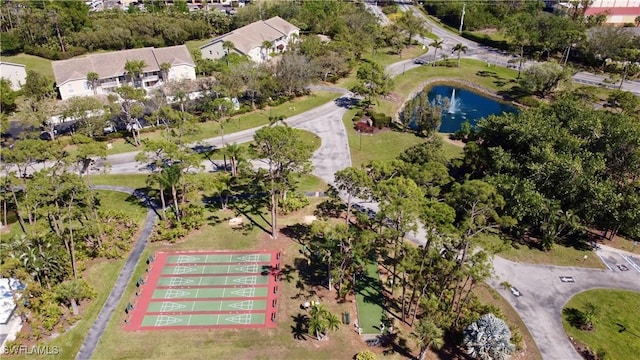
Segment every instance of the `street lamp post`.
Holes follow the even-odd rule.
[[[465,12],[466,3],[463,3],[463,6],[461,16],[460,24],[459,28],[459,32],[460,34],[462,33],[464,20]]]

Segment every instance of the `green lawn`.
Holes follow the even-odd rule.
[[[329,92],[314,92],[312,95],[299,98],[293,100],[272,108],[260,110],[254,112],[232,117],[227,122],[224,129],[225,134],[229,134],[263,125],[268,124],[270,116],[281,116],[290,117],[304,112],[324,104],[338,97],[340,94]],[[196,123],[197,130],[194,133],[184,138],[184,142],[195,142],[210,138],[216,137],[221,135],[220,127],[218,123],[214,122]],[[117,139],[112,142],[112,148],[108,150],[108,155],[140,150],[123,139]],[[157,139],[162,138],[164,130],[158,130],[141,134],[142,139]]]
[[[543,251],[536,248],[531,248],[525,245],[517,244],[514,246],[493,235],[484,235],[476,240],[483,247],[499,252],[500,256],[513,261],[525,263],[554,265],[561,266],[568,266],[583,267],[605,269],[606,267],[595,253],[588,250],[579,250],[573,247],[569,247],[557,244],[549,251]],[[584,258],[585,254],[587,257],[586,261]]]
[[[357,279],[356,287],[357,291],[356,295],[358,311],[358,324],[362,329],[363,334],[372,334],[381,333],[379,328],[384,312],[384,297],[382,291],[382,286],[380,282],[377,264],[372,262],[366,265],[366,273]]]
[[[636,358],[640,352],[640,317],[637,310],[640,309],[640,293],[622,290],[602,289],[596,289],[583,292],[573,297],[565,306],[563,312],[563,324],[567,334],[596,352],[604,351],[606,355],[605,359],[629,359]],[[594,327],[593,331],[584,331],[572,326],[565,311],[585,311],[586,303],[592,303],[596,305],[599,313],[595,316]]]
[[[31,70],[39,73],[48,77],[52,80],[54,79],[53,71],[51,63],[51,60],[36,56],[27,54],[21,54],[9,56],[3,56],[2,61],[10,62],[25,65],[27,71]]]
[[[390,160],[394,159],[403,151],[409,147],[419,143],[423,140],[412,134],[388,130],[380,132],[374,135],[362,134],[362,135],[354,130],[352,118],[358,109],[351,109],[346,112],[343,118],[344,123],[347,131],[353,166],[358,166],[365,162],[372,160]]]
[[[142,226],[147,215],[148,209],[140,204],[138,200],[130,195],[125,193],[110,191],[106,191],[98,190],[97,195],[102,208],[105,209],[123,212],[127,215],[128,218],[132,219],[140,226]]]
[[[122,186],[137,189],[146,187],[146,182],[147,174],[102,174],[98,175],[91,175],[91,185],[105,185]]]
[[[298,191],[307,191],[314,192],[316,191],[321,192],[327,190],[327,185],[325,181],[318,177],[310,174],[302,176],[299,182],[298,187]]]
[[[403,48],[400,55],[396,54],[391,48],[384,48],[380,49],[373,55],[370,53],[365,54],[363,57],[368,60],[376,62],[384,67],[397,62],[408,59],[415,58],[425,53],[429,50],[424,48],[423,50],[421,46],[414,45],[407,47]]]
[[[185,45],[189,51],[190,53],[195,50],[199,50],[200,47],[210,42],[212,40],[210,39],[206,39],[202,40],[191,40],[186,42]]]

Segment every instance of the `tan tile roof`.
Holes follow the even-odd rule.
[[[201,47],[201,49],[214,43],[222,41],[231,41],[237,50],[247,55],[250,50],[261,46],[264,41],[268,41],[272,42],[282,37],[287,35],[292,31],[300,29],[277,16],[264,21],[258,21],[237,29],[231,32],[214,39],[209,43]]]
[[[183,45],[156,49],[151,47],[125,50],[113,52],[87,55],[83,57],[52,62],[52,66],[57,87],[71,80],[80,79],[84,79],[89,72],[97,72],[100,78],[107,78],[120,76],[126,73],[125,66],[126,62],[132,60],[141,60],[145,62],[146,66],[143,70],[146,72],[159,71],[161,63],[167,62],[173,65],[187,64],[196,67],[187,48]]]

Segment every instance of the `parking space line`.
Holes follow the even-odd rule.
[[[601,260],[609,270],[610,271],[614,271],[613,269],[601,255],[596,251],[595,252],[596,254]]]
[[[640,272],[640,266],[637,264],[632,260],[630,258],[623,254],[620,254],[626,262],[627,261],[636,271]]]

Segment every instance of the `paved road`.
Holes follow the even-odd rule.
[[[512,262],[496,256],[493,262],[495,276],[489,282],[514,308],[520,316],[532,335],[544,359],[563,360],[583,360],[581,356],[574,350],[564,330],[561,320],[563,306],[575,295],[586,290],[597,288],[625,289],[635,291],[640,291],[640,271],[630,270],[626,272],[580,268],[525,264]],[[499,284],[505,280],[521,292],[522,296],[516,298],[508,289],[503,289]],[[616,254],[604,249],[597,251],[604,257],[612,256]],[[572,277],[575,282],[561,282],[560,277]]]
[[[423,19],[427,27],[432,30],[430,31],[444,41],[442,50],[437,51],[439,55],[446,54],[450,57],[456,55],[451,51],[456,44],[461,43],[469,48],[463,58],[472,58],[484,61],[499,66],[516,68],[518,64],[511,63],[515,58],[503,51],[482,45],[443,28],[438,24],[425,16],[420,10],[413,6],[406,4],[400,4],[400,8],[404,11],[411,11],[417,16]],[[598,86],[605,86],[611,88],[618,88],[619,84],[610,84],[605,81],[607,77],[586,72],[579,72],[573,76],[574,82]],[[622,90],[628,91],[640,96],[640,81],[627,81],[622,84]],[[528,59],[522,66],[525,68],[537,63]],[[429,39],[421,38],[419,40],[424,44],[428,45],[433,41]],[[429,54],[420,57],[430,61],[434,59]],[[388,21],[384,13],[380,13]]]
[[[105,329],[121,299],[127,286],[130,282],[135,268],[139,261],[158,216],[155,207],[148,200],[145,195],[136,193],[134,189],[124,187],[106,186],[94,186],[93,188],[101,190],[108,190],[122,192],[136,196],[146,203],[149,208],[142,231],[137,240],[108,297],[83,343],[76,357],[77,360],[89,360],[91,357]]]

